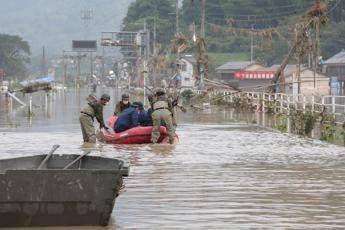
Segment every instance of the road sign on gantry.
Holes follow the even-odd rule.
[[[138,32],[124,31],[122,32],[102,32],[101,45],[101,46],[112,47],[129,47],[140,46],[139,42],[138,44],[137,36]]]
[[[73,40],[72,43],[72,49],[73,51],[84,52],[95,52],[97,49],[97,41],[95,40]]]

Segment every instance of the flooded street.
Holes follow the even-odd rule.
[[[110,225],[104,228],[94,227],[30,228],[31,229],[161,229],[324,229],[345,228],[345,148],[311,139],[304,139],[270,130],[251,123],[242,121],[242,117],[232,111],[214,110],[212,111],[179,113],[179,125],[177,131],[181,142],[176,146],[142,145],[129,146],[111,145],[104,145],[101,151],[94,151],[95,155],[125,159],[130,165],[130,175],[125,180],[125,185],[116,201]],[[70,91],[65,94],[61,93],[47,99],[44,94],[35,95],[33,99],[34,115],[31,120],[26,117],[27,107],[9,114],[0,114],[1,158],[47,153],[53,144],[60,144],[57,154],[81,153],[82,138],[78,118],[79,108],[85,104],[86,91],[78,92]],[[106,108],[105,117],[110,116],[114,110],[116,93],[109,89],[102,89],[111,95],[112,99]]]

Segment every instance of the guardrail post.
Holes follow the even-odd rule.
[[[261,93],[259,93],[257,94],[256,103],[256,111],[259,112],[260,111],[261,103]]]
[[[265,99],[266,93],[263,93],[262,104],[262,110],[265,114],[266,108],[265,110],[266,105],[265,101],[266,97]]]
[[[335,113],[336,108],[335,110],[336,107],[335,102],[335,96],[332,95],[332,113]]]
[[[291,130],[290,119],[290,97],[291,96],[287,95],[287,131],[289,134]]]
[[[316,112],[314,111],[315,107],[315,97],[313,93],[312,97],[312,101],[311,108],[312,113]]]
[[[283,113],[284,111],[284,95],[282,94],[278,94],[281,96],[279,97],[280,103],[280,113]]]
[[[321,103],[323,108],[324,107],[325,107],[327,112],[327,106],[325,106],[325,97],[323,95]]]
[[[277,113],[278,109],[276,108],[278,107],[277,104],[278,100],[277,102],[277,93],[274,93],[274,113]]]
[[[305,113],[306,107],[306,97],[304,96],[302,96],[302,103],[303,109],[303,113]]]
[[[29,108],[28,109],[29,117],[31,117],[32,113],[32,97],[30,93],[29,98]]]

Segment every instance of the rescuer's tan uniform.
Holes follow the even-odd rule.
[[[160,126],[163,125],[167,128],[167,134],[169,137],[169,142],[173,145],[175,136],[174,138],[175,129],[173,125],[172,116],[172,114],[170,110],[168,100],[166,97],[165,92],[161,90],[157,90],[156,93],[153,103],[153,111],[152,116],[153,126],[151,138],[151,142],[153,143],[157,143],[158,139],[160,136]]]
[[[100,124],[100,128],[107,128],[104,123],[103,116],[103,107],[110,99],[109,95],[103,94],[100,100],[94,103],[88,103],[85,107],[80,110],[80,114],[79,117],[83,138],[84,142],[95,143],[96,143],[96,137],[95,130],[93,122],[95,117]]]

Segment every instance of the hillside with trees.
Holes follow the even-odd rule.
[[[254,59],[259,62],[269,65],[280,63],[288,51],[288,48],[294,36],[294,29],[295,25],[303,13],[307,11],[313,4],[314,0],[262,0],[258,1],[248,0],[210,0],[206,2],[206,37],[208,50],[215,60],[224,60],[224,54],[229,54],[233,56],[248,60],[250,56],[251,39],[250,32],[255,30],[261,37],[254,37]],[[161,1],[163,0],[137,0],[130,5],[127,15],[124,20],[124,28],[133,30],[142,28],[145,20],[152,32],[154,18],[157,24],[157,40],[167,51],[175,33],[175,0]],[[327,27],[321,27],[321,54],[326,58],[345,48],[345,1],[336,0],[329,3],[327,14],[329,19]],[[200,23],[201,13],[199,0],[184,0],[180,6],[180,30],[187,40],[191,40],[194,29],[198,34],[200,30]]]

